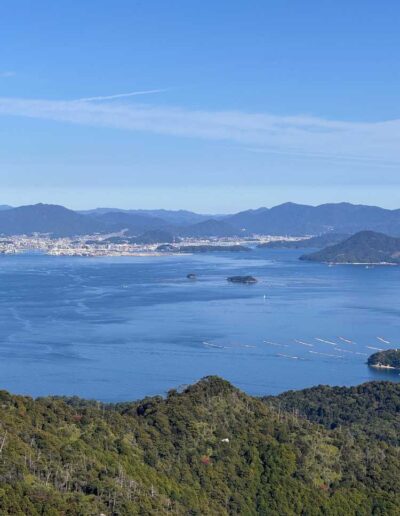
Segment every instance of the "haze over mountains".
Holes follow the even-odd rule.
[[[365,230],[372,230],[400,237],[400,209],[390,210],[374,206],[354,205],[349,203],[325,204],[316,207],[291,203],[286,203],[278,206],[245,211],[230,215],[205,215],[183,210],[125,210],[106,208],[76,212],[61,206],[42,204],[31,205],[12,208],[5,205],[0,207],[0,234],[9,235],[40,233],[49,233],[54,236],[74,236],[98,233],[104,234],[125,231],[126,235],[137,236],[149,231],[160,231],[167,232],[174,237],[206,237],[243,236],[256,234],[303,236],[310,235],[320,235],[330,232],[350,234]]]

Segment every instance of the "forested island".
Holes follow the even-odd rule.
[[[227,281],[233,283],[252,284],[257,283],[257,279],[252,276],[248,275],[244,275],[246,276],[232,276],[227,278]]]
[[[342,264],[400,264],[400,238],[391,237],[383,234],[371,231],[363,231],[354,235],[340,243],[329,246],[322,250],[317,252],[301,256],[301,260]]]
[[[390,349],[388,350],[380,351],[371,355],[368,360],[368,365],[372,367],[400,370],[400,349]]]
[[[374,382],[351,388],[319,387],[262,399],[248,396],[220,378],[208,377],[180,392],[172,389],[165,398],[158,396],[135,402],[108,404],[74,398],[32,398],[12,395],[4,391],[0,392],[0,514],[5,515],[144,515],[148,514],[205,515],[267,514],[275,516],[318,515],[398,515],[400,504],[400,436],[399,410],[400,404],[400,385],[387,382]]]

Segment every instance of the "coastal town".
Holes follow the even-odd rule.
[[[206,250],[233,251],[248,250],[247,246],[251,246],[282,239],[292,240],[294,238],[259,235],[249,238],[230,237],[198,238],[184,238],[175,243],[166,242],[142,243],[136,243],[130,238],[124,239],[122,234],[98,235],[88,235],[76,237],[62,237],[58,238],[43,234],[36,234],[32,235],[19,235],[0,238],[0,254],[8,255],[33,252],[55,256],[99,257],[104,256],[156,256],[186,252],[198,252]]]

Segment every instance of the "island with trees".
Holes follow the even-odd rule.
[[[367,362],[370,367],[389,369],[400,370],[400,349],[390,349],[388,350],[384,350],[373,354],[369,357]]]
[[[244,275],[246,276],[232,276],[227,278],[227,281],[233,283],[249,284],[253,284],[257,283],[257,279],[252,276],[248,275]]]

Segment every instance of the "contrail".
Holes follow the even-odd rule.
[[[118,94],[107,96],[100,96],[84,98],[77,99],[76,101],[80,102],[91,101],[95,101],[110,100],[120,98],[135,96],[151,94],[163,92],[167,91],[164,89],[154,89],[152,90],[146,90],[126,93]]]

